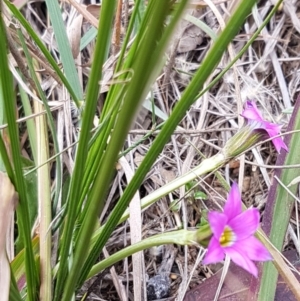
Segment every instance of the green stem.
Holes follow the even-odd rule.
[[[226,164],[229,160],[221,153],[219,153],[214,156],[203,160],[200,165],[196,167],[187,173],[179,177],[165,185],[159,188],[150,194],[145,197],[141,199],[141,205],[142,209],[145,209],[154,203],[162,197],[175,190],[189,182],[194,180],[201,176],[218,169]],[[128,219],[129,215],[129,210],[127,209],[122,216],[120,220],[120,223]]]
[[[157,200],[193,180],[210,172],[217,170],[221,167],[225,165],[228,161],[244,152],[245,150],[249,149],[262,138],[261,134],[254,133],[250,127],[246,126],[239,131],[229,140],[227,142],[222,151],[212,157],[204,159],[199,166],[196,167],[187,173],[179,177],[165,185],[161,187],[145,197],[141,199],[141,208],[145,209],[157,201]],[[104,225],[95,232],[92,242],[95,242],[100,236],[100,234],[105,225]],[[123,222],[128,219],[129,215],[129,209],[127,209],[122,216],[119,221],[119,223]]]
[[[196,230],[186,230],[186,229],[170,232],[159,234],[145,239],[133,245],[127,247],[118,252],[113,254],[106,259],[93,266],[93,267],[87,277],[90,278],[101,272],[103,270],[121,260],[137,252],[156,246],[168,244],[189,245],[197,243],[199,244],[210,237],[212,233],[211,232],[209,225],[206,225]]]

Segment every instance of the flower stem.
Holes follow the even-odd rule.
[[[199,244],[204,241],[211,236],[211,231],[209,225],[207,224],[196,230],[186,230],[186,229],[163,233],[145,239],[133,245],[127,247],[112,255],[93,266],[93,267],[88,275],[87,279],[92,277],[99,273],[103,270],[121,260],[135,253],[151,247],[168,244],[175,244],[184,245]]]
[[[200,165],[196,167],[187,173],[179,177],[167,184],[156,190],[152,193],[148,195],[141,200],[141,205],[142,209],[145,209],[162,197],[184,185],[189,182],[194,180],[197,178],[215,170],[216,170],[228,162],[228,161],[225,157],[222,152],[212,157],[203,160]],[[120,220],[120,223],[126,220],[129,216],[129,212],[127,209]]]

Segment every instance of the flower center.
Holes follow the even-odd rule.
[[[236,236],[230,227],[226,226],[225,226],[224,230],[219,240],[221,246],[224,247],[228,247],[233,245],[236,240]]]

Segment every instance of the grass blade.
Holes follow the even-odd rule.
[[[102,66],[107,54],[106,44],[107,45],[110,37],[111,27],[115,5],[115,1],[103,1],[98,31],[98,35],[102,38],[97,40],[95,52],[97,54],[94,59],[89,81],[87,86],[86,105],[82,122],[82,127],[76,157],[74,172],[72,178],[68,200],[67,220],[64,232],[64,238],[61,251],[61,264],[58,271],[58,279],[55,294],[55,300],[61,300],[61,295],[64,290],[64,295],[63,300],[70,300],[72,293],[73,293],[77,277],[79,277],[78,272],[78,266],[75,268],[65,284],[66,271],[71,241],[76,215],[77,203],[76,201],[79,195],[80,197],[82,177],[86,161],[86,155],[88,151],[88,143],[90,136],[90,131],[100,88],[99,83],[102,73]],[[81,247],[85,248],[85,244]],[[81,257],[80,261],[84,259]]]
[[[62,17],[61,10],[59,6],[58,1],[54,0],[46,0],[48,11],[51,21],[56,39],[61,61],[68,81],[70,84],[78,99],[83,99],[83,94],[81,86],[75,65],[68,37],[66,32],[64,23]]]
[[[6,35],[3,21],[1,14],[0,21],[0,63],[1,67],[0,74],[0,101],[4,104],[8,127],[9,136],[11,141],[13,164],[14,162],[15,176],[15,183],[16,189],[19,194],[20,202],[17,210],[18,226],[19,233],[21,233],[24,240],[25,252],[26,253],[25,260],[26,275],[28,287],[28,298],[31,300],[36,300],[36,291],[38,280],[37,272],[31,243],[31,232],[29,218],[29,212],[26,194],[26,189],[23,175],[21,158],[18,132],[15,113],[15,99],[13,91],[13,83],[12,75],[8,67]]]
[[[199,90],[201,90],[206,80],[217,65],[221,58],[227,46],[234,37],[242,24],[251,11],[252,6],[256,3],[256,1],[243,0],[240,4],[233,15],[230,19],[225,29],[216,41],[194,77],[191,83],[185,91],[181,99],[175,107],[171,116],[165,123],[160,133],[155,140],[140,166],[115,207],[103,229],[91,253],[89,260],[89,264],[94,260],[99,252],[103,247],[107,239],[119,221],[119,220],[126,209],[131,199],[141,184],[148,171],[167,142],[186,112],[195,100]]]
[[[268,236],[271,242],[277,249],[281,251],[288,224],[290,219],[291,210],[293,209],[294,202],[294,198],[288,193],[287,189],[279,184],[275,179],[274,182],[270,189],[264,214],[262,228]],[[259,300],[273,300],[274,298],[277,284],[278,272],[272,263],[268,263],[263,266],[262,275],[260,279],[260,283],[256,281],[254,282],[257,290],[259,287]],[[300,141],[296,132],[295,134],[286,136],[285,142],[289,147],[289,153],[283,152],[280,154],[277,160],[277,165],[288,165],[300,163],[300,153],[299,155]],[[293,168],[294,169],[276,169],[275,174],[285,186],[288,186],[294,178],[296,178],[299,174],[298,170]],[[296,130],[300,130],[300,96],[298,96],[290,122],[286,131]],[[295,195],[299,186],[295,184],[288,188]]]
[[[89,211],[85,220],[91,219],[94,225],[97,214],[103,205],[105,194],[109,185],[113,170],[112,167],[117,159],[119,151],[123,144],[135,113],[137,109],[146,96],[153,80],[159,71],[158,68],[153,68],[162,57],[168,41],[179,18],[186,4],[186,0],[179,3],[170,22],[163,33],[162,29],[171,11],[170,3],[151,1],[148,6],[141,27],[147,30],[142,30],[138,34],[128,56],[128,60],[124,64],[124,70],[132,70],[132,76],[129,82],[126,86],[126,90],[122,94],[123,104],[119,113],[109,143],[105,152],[99,172],[96,176],[95,183],[91,190],[91,204],[88,209]],[[88,258],[83,268],[84,271],[80,274],[79,287],[87,275],[95,260],[95,250]],[[86,227],[81,231],[78,241],[78,245],[85,245],[85,235],[91,230]],[[105,242],[113,229],[111,228],[102,238],[102,245],[98,251],[102,248]],[[125,87],[120,87],[121,91]],[[152,45],[156,45],[155,49]],[[149,62],[145,65],[145,61]]]
[[[16,7],[11,3],[7,0],[3,0],[9,9],[28,33],[35,43],[39,48],[49,63],[57,74],[64,85],[65,86],[72,97],[75,103],[78,108],[82,106],[81,105],[82,97],[77,97],[77,95],[70,84],[65,76],[62,72],[50,53],[38,36],[32,28],[28,22]]]

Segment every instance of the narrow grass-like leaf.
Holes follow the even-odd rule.
[[[1,155],[3,154],[7,158],[8,158],[7,154],[7,150],[6,150],[4,142],[2,138],[2,134],[0,130],[0,171],[5,171],[5,166],[9,161],[8,159],[5,163]],[[0,125],[2,125],[5,123],[4,108],[4,103],[0,102]],[[9,176],[12,176],[12,172],[11,175]]]
[[[50,177],[49,165],[44,163],[37,171],[37,197],[39,204],[40,228],[39,226],[40,240],[40,284],[39,299],[43,301],[51,301],[52,297],[52,280],[51,257],[51,251],[52,247],[51,242],[51,232],[49,232],[52,211],[51,204]],[[35,113],[39,114],[43,111],[45,107],[48,114],[49,123],[52,130],[53,138],[55,146],[55,151],[58,152],[59,150],[52,117],[46,98],[41,88],[33,67],[33,63],[29,55],[22,33],[18,29],[18,35],[24,50],[31,75],[33,79],[45,106],[38,102],[34,102]],[[47,117],[42,114],[35,119],[36,129],[35,133],[38,147],[35,151],[36,157],[36,164],[39,165],[47,161],[49,152],[48,147],[49,143],[48,138],[48,132],[46,118]],[[56,198],[59,197],[61,183],[61,177],[60,168],[56,168]],[[60,158],[58,155],[57,160],[57,164],[60,164]]]
[[[114,121],[118,113],[119,108],[121,104],[121,95],[125,94],[124,86],[130,78],[126,78],[126,73],[130,73],[129,67],[122,72],[120,70],[122,65],[124,56],[134,27],[135,21],[139,13],[141,5],[140,4],[141,0],[136,0],[134,8],[126,34],[115,70],[116,73],[120,71],[120,79],[124,78],[124,81],[117,79],[121,82],[117,85],[113,85],[109,91],[105,104],[100,117],[100,121],[101,125],[107,125],[101,127],[101,134],[97,129],[97,138],[93,137],[90,142],[91,148],[89,155],[83,181],[83,188],[81,196],[81,200],[78,205],[78,210],[80,210],[83,201],[94,180],[94,176],[101,163],[102,156],[105,150],[106,143],[114,126]],[[80,217],[79,224],[81,224],[86,215],[89,202],[87,202],[85,208]],[[108,119],[109,117],[109,124],[107,124]],[[129,66],[128,58],[127,63]],[[132,52],[132,48],[130,52]]]
[[[72,87],[65,76],[62,72],[50,53],[38,36],[32,28],[28,22],[16,7],[11,3],[7,0],[3,0],[9,9],[20,23],[23,26],[35,43],[39,48],[49,63],[57,74],[64,85],[72,97],[77,107],[79,108],[83,105],[81,104],[82,98],[78,97],[76,93],[74,91]]]
[[[22,299],[17,287],[16,282],[14,278],[14,274],[12,272],[11,275],[11,280],[10,285],[9,300],[12,301],[23,301],[23,299]]]
[[[26,271],[25,270],[24,264],[25,258],[25,249],[23,249],[16,255],[11,263],[11,268],[14,275],[16,281],[18,282],[21,278],[23,276],[24,276]],[[37,258],[39,251],[39,237],[37,236],[32,239],[32,246],[35,258]]]
[[[156,106],[154,104],[153,106],[153,101],[147,98],[143,104],[143,107],[150,111],[153,115],[151,116],[156,116],[160,118],[164,121],[167,120],[168,116]]]
[[[136,0],[135,2],[135,6],[131,17],[130,20],[126,33],[119,58],[119,59],[116,66],[116,72],[118,72],[120,70],[121,66],[123,63],[123,59],[131,36],[134,28],[135,21],[139,12],[140,7],[142,0]]]
[[[69,192],[68,203],[67,219],[63,236],[63,242],[60,254],[61,254],[60,266],[58,272],[57,285],[55,293],[55,300],[60,300],[63,292],[63,300],[69,301],[73,293],[79,275],[79,271],[85,259],[86,245],[78,246],[79,250],[75,250],[81,255],[74,258],[74,263],[66,283],[67,266],[71,242],[76,216],[78,195],[80,197],[83,170],[84,171],[88,149],[88,143],[90,136],[90,132],[99,92],[99,83],[102,73],[102,67],[107,54],[107,45],[110,37],[114,10],[116,1],[107,0],[102,3],[101,13],[98,30],[98,36],[101,36],[101,39],[97,39],[95,50],[95,55],[87,88],[86,101],[86,106],[83,114],[82,127],[77,151],[76,155],[75,166]]]
[[[52,136],[54,147],[55,152],[59,154],[59,147],[56,134],[56,130],[50,108],[48,104],[47,98],[42,89],[34,68],[33,62],[29,54],[22,32],[19,29],[17,30],[18,36],[24,51],[31,76],[39,93],[39,95],[43,103],[43,106],[47,113],[47,117]],[[51,249],[51,242],[46,234],[51,221],[51,211],[50,190],[49,192],[46,186],[39,189],[39,193],[45,192],[45,197],[39,197],[40,201],[45,200],[44,206],[47,207],[47,212],[43,210],[44,217],[43,223],[47,223],[48,225],[43,227],[45,232],[40,234],[45,235],[45,243],[43,246],[45,252],[49,253]],[[41,165],[48,160],[48,155],[46,151],[46,143],[42,141],[37,150],[36,149],[39,159],[38,165]],[[54,204],[56,204],[60,195],[60,190],[62,186],[62,177],[60,168],[56,168],[56,180]],[[48,182],[48,188],[50,187],[49,170],[48,171],[48,178],[45,170],[49,169],[48,164],[45,165],[41,166],[41,170],[44,170],[43,178],[44,177],[46,181],[39,181],[39,186],[44,185]],[[44,140],[47,133],[47,127],[45,127],[39,133],[44,135]],[[61,157],[57,155],[56,160],[57,166],[61,166]],[[46,273],[48,273],[48,278],[50,278],[50,273],[49,269],[45,269]],[[42,108],[35,103],[35,104],[39,111],[42,111]],[[44,115],[38,117],[39,120],[44,119]],[[50,280],[48,279],[48,287],[49,286]],[[43,151],[41,152],[40,148],[43,148]],[[45,250],[48,248],[48,251]],[[44,259],[44,256],[41,257]],[[47,181],[46,176],[48,179]]]
[[[28,298],[33,301],[36,300],[36,295],[38,279],[31,242],[31,232],[29,218],[29,212],[26,194],[26,189],[23,174],[18,131],[16,122],[15,109],[15,99],[13,91],[13,81],[11,73],[8,66],[6,36],[5,27],[0,13],[0,67],[1,65],[0,74],[0,96],[1,100],[4,104],[12,150],[12,155],[15,172],[15,186],[19,196],[20,202],[17,210],[18,224],[18,231],[23,234],[25,250],[26,250],[25,263],[28,294]]]
[[[137,0],[134,8],[126,34],[115,70],[116,73],[120,71],[120,79],[124,78],[124,83],[119,79],[119,84],[116,84],[111,87],[105,102],[105,105],[101,113],[100,119],[101,129],[97,130],[97,132],[90,141],[90,147],[89,156],[82,183],[83,183],[83,187],[80,201],[78,204],[78,211],[81,210],[82,203],[86,196],[94,180],[96,172],[101,163],[102,156],[105,151],[105,148],[111,132],[114,127],[114,122],[119,110],[119,108],[122,102],[121,97],[124,93],[124,86],[130,78],[126,79],[125,75],[130,72],[129,67],[122,72],[120,70],[122,65],[126,49],[134,26],[135,20],[138,14],[141,0]],[[78,222],[80,225],[86,216],[86,212],[90,201],[88,200]]]
[[[98,31],[95,29],[97,28],[91,27],[83,36],[81,39],[80,44],[80,51],[82,51],[90,42],[96,38]]]
[[[118,156],[119,151],[123,144],[132,121],[137,109],[148,93],[150,85],[159,71],[153,68],[162,57],[168,41],[183,10],[187,1],[182,1],[175,7],[174,14],[168,26],[163,28],[171,8],[170,3],[151,1],[148,6],[140,30],[132,47],[123,68],[132,70],[133,75],[126,87],[126,93],[123,94],[123,104],[116,122],[100,168],[91,191],[91,204],[89,207],[89,212],[86,217],[87,219],[91,217],[95,225],[95,218],[103,205],[105,195],[110,182],[113,171],[112,167]],[[112,226],[101,238],[101,243],[97,245],[88,258],[80,275],[79,286],[83,283],[97,256],[108,238],[113,228]],[[79,245],[84,244],[84,236],[90,229],[84,228],[78,240]],[[129,202],[125,204],[126,208]]]
[[[273,258],[273,263],[277,270],[280,274],[282,278],[293,293],[296,298],[296,300],[300,300],[299,282],[291,268],[284,259],[280,251],[277,250],[262,231],[260,228],[257,233],[258,238],[261,240],[268,250]],[[256,298],[255,294],[253,294],[253,286],[249,291],[251,299],[255,298],[261,300],[265,300],[260,297]],[[266,292],[267,298],[271,297],[274,294],[271,290],[270,292]],[[265,267],[267,272],[272,270]],[[275,290],[279,286],[277,281]],[[267,264],[269,263],[265,263],[265,265]],[[273,268],[272,271],[273,273]],[[276,270],[275,273],[276,275]]]
[[[78,99],[83,99],[83,93],[76,68],[71,49],[68,37],[66,31],[58,1],[56,0],[46,0],[46,4],[48,9],[48,13],[50,17],[54,32],[58,48],[61,61],[68,81],[76,95]]]
[[[240,4],[230,19],[226,27],[214,44],[194,77],[191,83],[187,88],[184,93],[181,100],[176,105],[172,114],[164,125],[162,130],[155,140],[143,161],[115,207],[103,229],[99,238],[91,252],[87,266],[95,260],[106,241],[115,227],[136,191],[138,189],[147,173],[164,146],[190,106],[195,100],[199,90],[201,90],[205,82],[220,60],[226,48],[237,32],[242,25],[245,19],[251,11],[252,6],[257,2],[253,0],[243,0]]]
[[[189,14],[188,13],[185,17],[185,21],[186,20],[192,23],[197,26],[203,31],[214,41],[217,39],[217,36],[215,32],[206,24],[200,20],[193,16]]]
[[[7,150],[5,146],[5,144],[2,137],[2,135],[0,132],[0,153],[1,159],[4,165],[6,171],[8,175],[13,182],[15,182],[14,178],[14,174],[12,166],[8,155]],[[1,103],[1,99],[0,101]]]
[[[230,63],[212,80],[210,84],[198,94],[196,98],[198,99],[199,98],[212,88],[224,75],[242,56],[247,50],[249,47],[255,40],[259,35],[263,29],[267,25],[278,10],[279,8],[282,4],[283,0],[279,0],[276,4],[272,9],[260,26],[244,46]]]
[[[33,158],[35,162],[36,165],[37,163],[37,157],[36,153],[37,151],[36,132],[35,124],[33,119],[28,119],[26,122],[30,144],[32,155]],[[19,87],[19,91],[24,110],[25,116],[29,116],[32,115],[32,111],[28,95],[26,93],[21,86],[20,84]]]
[[[288,192],[286,188],[281,186],[275,179],[270,189],[264,214],[262,228],[268,236],[273,245],[281,252],[287,228],[290,218],[291,211],[293,208],[295,200]],[[278,273],[273,264],[272,263],[268,263],[263,266],[260,284],[255,282],[258,287],[260,287],[259,294],[259,300],[272,300],[274,299],[277,282]],[[297,133],[286,136],[285,142],[289,147],[289,153],[283,152],[278,156],[277,165],[286,165],[299,164],[300,160],[300,155],[299,151],[300,145],[300,140]],[[276,169],[275,174],[286,186],[291,183],[292,180],[299,175],[299,170],[292,168],[294,169]],[[287,130],[288,131],[300,129],[300,96],[298,96]],[[298,191],[298,185],[291,185],[288,189],[294,194]]]
[[[271,17],[275,14],[281,1],[279,1],[268,15],[261,26],[257,30],[243,48],[237,55],[235,59],[209,84],[207,88],[203,90],[197,97],[198,99],[200,95],[202,95],[208,90],[229,70],[233,63],[237,61],[239,57],[243,54],[257,37],[266,24],[270,21]],[[169,183],[159,189],[159,191],[155,191],[147,196],[142,200],[142,208],[145,208],[163,196],[170,191],[172,191],[171,185],[174,183]],[[103,225],[94,233],[92,241],[92,247],[98,239],[102,232],[104,225]],[[124,212],[118,223],[120,223],[126,220],[129,216],[129,212],[128,210]],[[177,180],[182,182],[177,184],[179,185],[174,185],[174,187],[178,187],[185,184],[184,181],[180,181],[181,177]],[[211,165],[209,169],[203,169],[203,173],[207,173],[211,169]],[[223,164],[227,163],[224,160]],[[229,192],[229,185],[227,188]],[[181,176],[185,178],[185,175]],[[160,128],[163,124],[158,127]],[[201,171],[200,169],[198,175]],[[221,179],[218,179],[222,182]],[[196,174],[195,177],[196,179]]]

